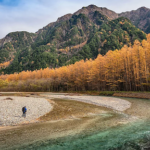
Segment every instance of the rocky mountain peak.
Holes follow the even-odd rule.
[[[98,11],[104,15],[108,17],[109,20],[117,19],[118,18],[118,14],[113,11],[110,10],[106,8],[99,7],[95,5],[90,5],[86,7],[83,7],[79,10],[73,14],[70,14],[70,13],[58,18],[56,22],[49,23],[49,24],[41,29],[39,29],[36,33],[36,34],[40,34],[41,33],[48,28],[52,27],[56,27],[55,26],[59,21],[59,23],[70,19],[73,15],[85,14],[86,16],[90,18],[92,13],[95,13],[93,12]]]
[[[68,20],[72,17],[72,14],[67,14],[57,19],[57,22],[60,22]]]
[[[124,12],[120,14],[119,15],[118,13],[119,17],[125,17],[129,19],[135,26],[143,30],[144,32],[149,33],[150,33],[150,9],[145,7],[141,7],[139,8],[136,10],[135,10]]]
[[[136,10],[129,11],[125,12],[119,14],[119,17],[122,16],[126,17],[130,19],[133,17],[140,17],[144,15],[149,11],[150,11],[150,9],[149,9],[145,7],[141,7]]]
[[[143,11],[147,12],[145,11],[149,11],[149,8],[143,6],[143,7],[138,8],[137,10]]]
[[[93,5],[90,5],[86,7],[82,7],[82,9],[86,9],[91,12],[96,11],[94,10],[99,8],[99,7],[95,5],[91,4]]]
[[[149,9],[145,7],[142,7],[133,12],[136,13],[141,16],[148,14],[146,13],[150,11],[150,9]]]
[[[110,10],[106,8],[100,7],[95,6],[97,5],[90,5],[86,7],[82,7],[81,9],[74,13],[74,15],[84,14],[89,17],[90,14],[96,11],[98,11],[109,18],[111,20],[118,18],[118,14],[113,11]]]

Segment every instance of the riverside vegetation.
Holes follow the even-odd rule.
[[[119,90],[132,91],[149,91],[150,85],[150,72],[149,74],[150,66],[150,33],[147,37],[147,40],[144,40],[140,43],[139,41],[135,41],[133,46],[129,47],[125,46],[120,50],[110,51],[104,56],[100,55],[94,60],[90,59],[86,61],[82,60],[74,64],[53,69],[48,68],[32,71],[25,71],[8,75],[0,75],[1,80],[0,84],[1,90],[8,91],[62,91],[62,90],[66,91],[70,90],[74,91],[95,90],[101,91],[112,90],[112,91],[116,90],[121,91]]]

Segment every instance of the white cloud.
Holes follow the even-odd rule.
[[[84,6],[91,5],[89,4],[94,4],[100,7],[106,7],[117,12],[122,12],[136,9],[142,6],[149,7],[150,9],[150,1],[148,0],[140,1],[142,0],[121,0],[123,1],[117,0],[107,0],[103,1],[95,0],[91,1],[91,0],[43,0],[18,0],[19,4],[11,7],[6,5],[0,5],[0,21],[1,19],[0,28],[0,38],[2,38],[7,34],[10,32],[18,31],[22,31],[35,32],[39,29],[51,22],[53,22],[57,20],[57,18],[62,16],[68,13],[73,13]]]

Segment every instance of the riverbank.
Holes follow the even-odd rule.
[[[0,92],[0,96],[9,95],[17,95],[22,96],[27,94],[32,95],[39,95],[43,93],[53,93],[57,94],[62,93],[72,95],[80,95],[84,94],[85,95],[102,96],[106,96],[121,97],[133,98],[146,99],[150,99],[150,92],[143,92],[139,91],[141,92],[124,91],[63,91],[59,92]]]
[[[124,97],[133,98],[146,99],[150,99],[150,93],[134,92],[136,93],[128,92],[126,93],[122,92],[120,93],[115,93],[111,96],[120,97]]]
[[[15,125],[28,123],[32,123],[37,121],[36,119],[48,113],[52,110],[52,106],[46,99],[38,97],[33,97],[9,96],[0,96],[0,126],[11,126]],[[22,115],[22,107],[24,107],[25,105],[27,109],[27,113],[25,119]]]
[[[49,93],[44,93],[42,94],[41,95],[41,96],[45,96],[46,98],[53,99],[65,99],[77,101],[84,102],[89,104],[93,104],[95,105],[104,107],[112,109],[118,111],[124,111],[129,108],[131,107],[131,103],[125,100],[118,98],[105,97],[101,96],[94,96],[80,95],[66,94],[62,93],[58,94],[57,93],[53,94],[52,93],[48,94]]]
[[[11,126],[23,124],[27,124],[42,121],[53,121],[58,120],[73,119],[85,117],[98,114],[103,114],[106,110],[110,109],[118,111],[124,111],[129,108],[130,108],[131,104],[130,102],[121,99],[105,97],[97,96],[90,96],[82,95],[84,96],[75,95],[73,96],[69,94],[60,94],[58,95],[54,93],[22,93],[18,92],[20,93],[1,93],[0,100],[1,104],[0,111],[0,126]],[[26,106],[28,110],[26,118],[22,117],[22,106]],[[50,100],[53,99],[60,99],[56,101],[54,101]],[[62,99],[67,99],[69,100],[62,101]]]
[[[127,128],[131,126],[146,119],[150,116],[150,112],[148,108],[150,105],[150,101],[141,99],[133,99],[125,98],[123,99],[132,103],[131,107],[126,110],[122,113],[118,113],[112,109],[107,108],[73,100],[54,99],[50,101],[53,107],[52,111],[45,115],[39,118],[37,123],[26,124],[12,127],[8,127],[4,129],[0,130],[0,149],[7,150],[21,149],[25,150],[34,149],[40,150],[41,149],[51,149],[49,150],[58,149],[73,149],[71,150],[82,148],[87,149],[87,148],[91,149],[96,146],[100,149],[101,147],[110,146],[114,146],[115,143],[119,143],[123,142],[122,138],[126,140],[134,133],[135,137],[138,130],[139,132],[139,127],[143,127],[143,125],[139,125],[138,128],[136,126],[130,129]],[[47,95],[54,95],[54,93],[44,93]],[[107,141],[114,142],[109,145]],[[145,128],[144,127],[144,131],[150,131]],[[124,137],[125,134],[128,137]]]
[[[129,92],[123,91],[76,91],[78,92],[72,91],[68,91],[63,93],[77,94],[76,95],[84,94],[98,96],[106,96],[121,97],[133,98],[146,99],[150,99],[150,92],[137,92],[127,91]]]
[[[37,123],[31,123],[23,124],[15,126],[0,128],[0,149],[14,150],[15,149],[41,149],[47,145],[49,147],[46,149],[50,149],[49,146],[55,147],[55,149],[59,149],[58,147],[59,145],[61,150],[62,146],[65,147],[71,143],[70,147],[78,148],[73,146],[71,141],[67,144],[62,145],[62,142],[66,142],[70,139],[75,140],[81,137],[82,147],[86,142],[82,142],[84,137],[94,136],[98,133],[103,138],[99,138],[99,135],[97,139],[98,140],[106,138],[106,141],[110,141],[112,140],[107,140],[107,136],[115,137],[116,136],[118,137],[118,129],[132,124],[137,121],[141,121],[146,119],[150,117],[150,112],[148,108],[150,105],[150,101],[141,99],[135,99],[123,98],[123,102],[122,99],[109,97],[97,96],[89,96],[80,94],[50,93],[13,93],[11,94],[18,96],[21,100],[21,96],[28,98],[32,97],[36,99],[37,98],[42,98],[47,100],[51,105],[53,109],[48,113],[38,118]],[[100,102],[104,102],[110,105],[116,106],[122,106],[124,101],[132,104],[131,106],[122,112],[114,111],[115,109],[105,108],[107,107],[97,105],[98,100]],[[53,95],[66,97],[65,99],[51,98],[55,96]],[[117,128],[116,135],[112,135],[112,130]],[[96,143],[93,146],[92,143],[97,140],[95,139],[89,146],[88,144],[91,140],[87,141],[88,148],[91,144],[93,147]],[[109,130],[109,133],[106,137],[104,132]],[[88,104],[90,100],[94,100],[92,104]],[[126,134],[126,131],[122,134],[122,130],[119,136]],[[77,100],[69,99],[77,97]],[[105,145],[102,140],[101,146]],[[10,93],[6,93],[10,97],[11,97]],[[131,132],[127,132],[127,136]],[[100,141],[96,142],[100,144]],[[118,105],[116,104],[118,100]]]

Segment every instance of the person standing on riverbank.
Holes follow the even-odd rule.
[[[26,118],[26,115],[27,109],[25,105],[22,109],[23,114],[22,117]]]

